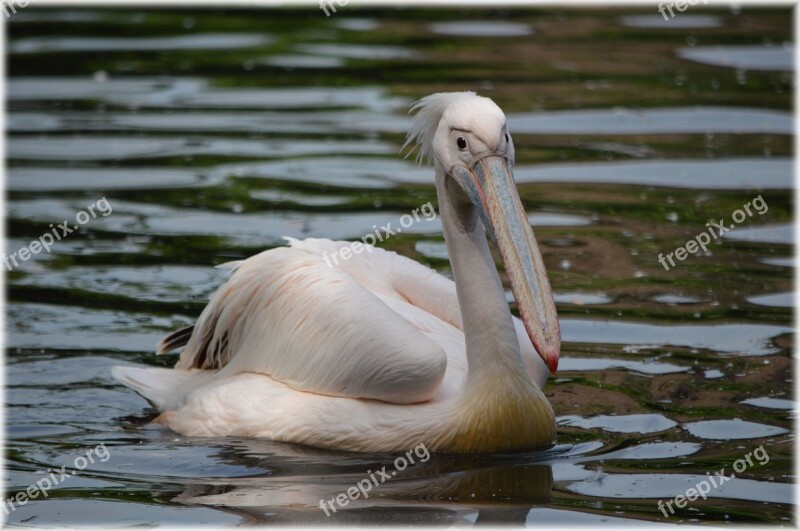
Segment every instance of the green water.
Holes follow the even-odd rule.
[[[449,524],[479,522],[616,524],[633,522],[790,524],[793,520],[793,141],[791,12],[787,9],[689,10],[665,22],[654,8],[573,10],[373,9],[342,6],[328,18],[319,10],[231,10],[37,9],[32,5],[8,18],[6,254],[12,254],[104,197],[113,211],[93,219],[6,274],[6,497],[16,495],[63,465],[77,474],[5,516],[13,525],[325,523]],[[212,266],[281,245],[281,236],[355,239],[429,201],[436,202],[432,171],[397,155],[408,126],[407,106],[422,95],[445,90],[474,90],[493,99],[505,110],[517,153],[516,176],[556,294],[564,343],[559,373],[544,388],[559,421],[558,445],[546,453],[496,456],[432,456],[377,488],[371,496],[327,518],[318,506],[397,457],[336,453],[248,439],[191,439],[149,424],[156,414],[143,399],[113,381],[108,368],[123,362],[166,367],[175,361],[152,354],[161,335],[192,322],[224,275]],[[380,244],[450,274],[439,221],[420,224]],[[657,505],[678,495],[760,447],[770,457],[666,518]],[[721,219],[727,223],[748,202],[752,209],[733,230],[667,270],[657,261]],[[76,470],[75,459],[103,443],[109,456]]]

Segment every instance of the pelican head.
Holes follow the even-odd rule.
[[[479,222],[499,250],[525,328],[537,352],[552,373],[557,371],[560,348],[560,332],[554,301],[542,258],[531,227],[519,197],[513,177],[515,154],[512,138],[508,130],[504,113],[492,100],[469,92],[431,94],[419,101],[411,108],[417,112],[404,147],[413,144],[419,149],[418,160],[434,161],[437,172],[437,186],[449,202],[458,230],[464,232],[474,231]]]

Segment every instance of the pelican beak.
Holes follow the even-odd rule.
[[[506,270],[522,321],[535,348],[551,372],[555,374],[558,364],[561,339],[555,304],[543,261],[530,224],[519,197],[510,163],[506,157],[491,155],[479,160],[472,169],[459,165],[453,166],[450,173],[461,186],[477,209],[483,223],[499,251]]]

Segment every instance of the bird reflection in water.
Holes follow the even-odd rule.
[[[490,524],[511,523],[524,524],[531,508],[550,502],[553,478],[550,460],[570,449],[562,445],[543,452],[509,455],[472,455],[432,454],[425,463],[420,460],[371,490],[367,499],[360,495],[327,516],[320,507],[320,501],[334,498],[368,477],[368,472],[382,469],[393,470],[398,454],[359,454],[328,451],[255,439],[226,441],[227,447],[221,447],[217,458],[226,463],[267,472],[245,477],[200,479],[171,501],[191,505],[211,506],[242,517],[245,523],[359,524],[368,522],[446,524],[465,523]]]

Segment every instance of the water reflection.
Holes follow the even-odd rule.
[[[508,116],[509,129],[514,133],[549,134],[612,135],[699,133],[757,133],[790,134],[795,130],[791,113],[763,109],[731,107],[707,107],[652,109],[630,109],[621,107],[614,109],[606,109],[536,113],[516,113]]]
[[[708,161],[687,160],[612,162],[607,163],[540,165],[533,167],[520,167],[515,170],[515,176],[520,183],[548,182],[605,183],[632,184],[648,186],[657,186],[710,189],[786,189],[792,186],[792,159],[759,159],[737,158]]]
[[[626,26],[637,28],[649,28],[667,30],[696,29],[714,28],[722,26],[722,17],[711,15],[694,15],[686,13],[682,13],[679,17],[665,19],[662,14],[656,12],[646,15],[634,15],[624,16],[620,18],[620,23]]]
[[[715,440],[752,439],[767,437],[788,433],[788,430],[779,427],[750,422],[739,419],[732,419],[728,420],[717,420],[699,421],[687,424],[682,427],[694,436],[699,438]]]
[[[794,68],[794,49],[792,45],[780,46],[702,46],[679,50],[678,53],[680,57],[710,65],[749,70],[790,71]]]
[[[431,31],[438,34],[445,35],[468,37],[514,37],[528,35],[534,32],[527,24],[492,21],[484,21],[479,22],[463,21],[458,21],[437,23],[430,26]]]
[[[379,484],[368,489],[363,484],[368,499],[360,492],[347,500],[345,508],[334,502],[335,513],[328,504],[329,517],[320,507],[320,501],[330,501],[379,470],[392,473],[396,456],[360,455],[334,453],[322,460],[320,451],[246,439],[220,451],[217,459],[240,467],[255,463],[270,473],[235,480],[206,478],[203,484],[196,484],[174,500],[182,503],[228,507],[233,512],[244,514],[259,521],[275,523],[300,522],[323,522],[352,523],[390,514],[404,522],[407,518],[429,517],[432,512],[437,514],[437,520],[457,522],[476,511],[478,520],[489,522],[523,522],[531,507],[550,499],[553,480],[551,466],[538,463],[566,451],[563,447],[538,455],[498,457],[432,455],[427,462],[418,462],[387,480],[377,476]],[[426,499],[426,508],[421,514],[414,506],[418,499]],[[324,482],[317,481],[320,476],[327,478]],[[304,470],[299,477],[296,470]]]
[[[197,34],[185,36],[175,37],[131,38],[104,38],[51,37],[24,39],[17,41],[9,47],[9,51],[14,54],[46,53],[132,51],[193,50],[193,49],[212,50],[222,50],[234,48],[244,48],[261,46],[269,43],[272,39],[264,35],[228,34]]]
[[[643,434],[660,432],[675,427],[678,423],[659,414],[635,414],[637,415],[605,416],[597,416],[588,418],[584,418],[579,416],[568,416],[558,418],[558,424],[560,425],[583,428],[584,429],[601,428],[606,431],[610,432],[625,433],[639,433]]]

